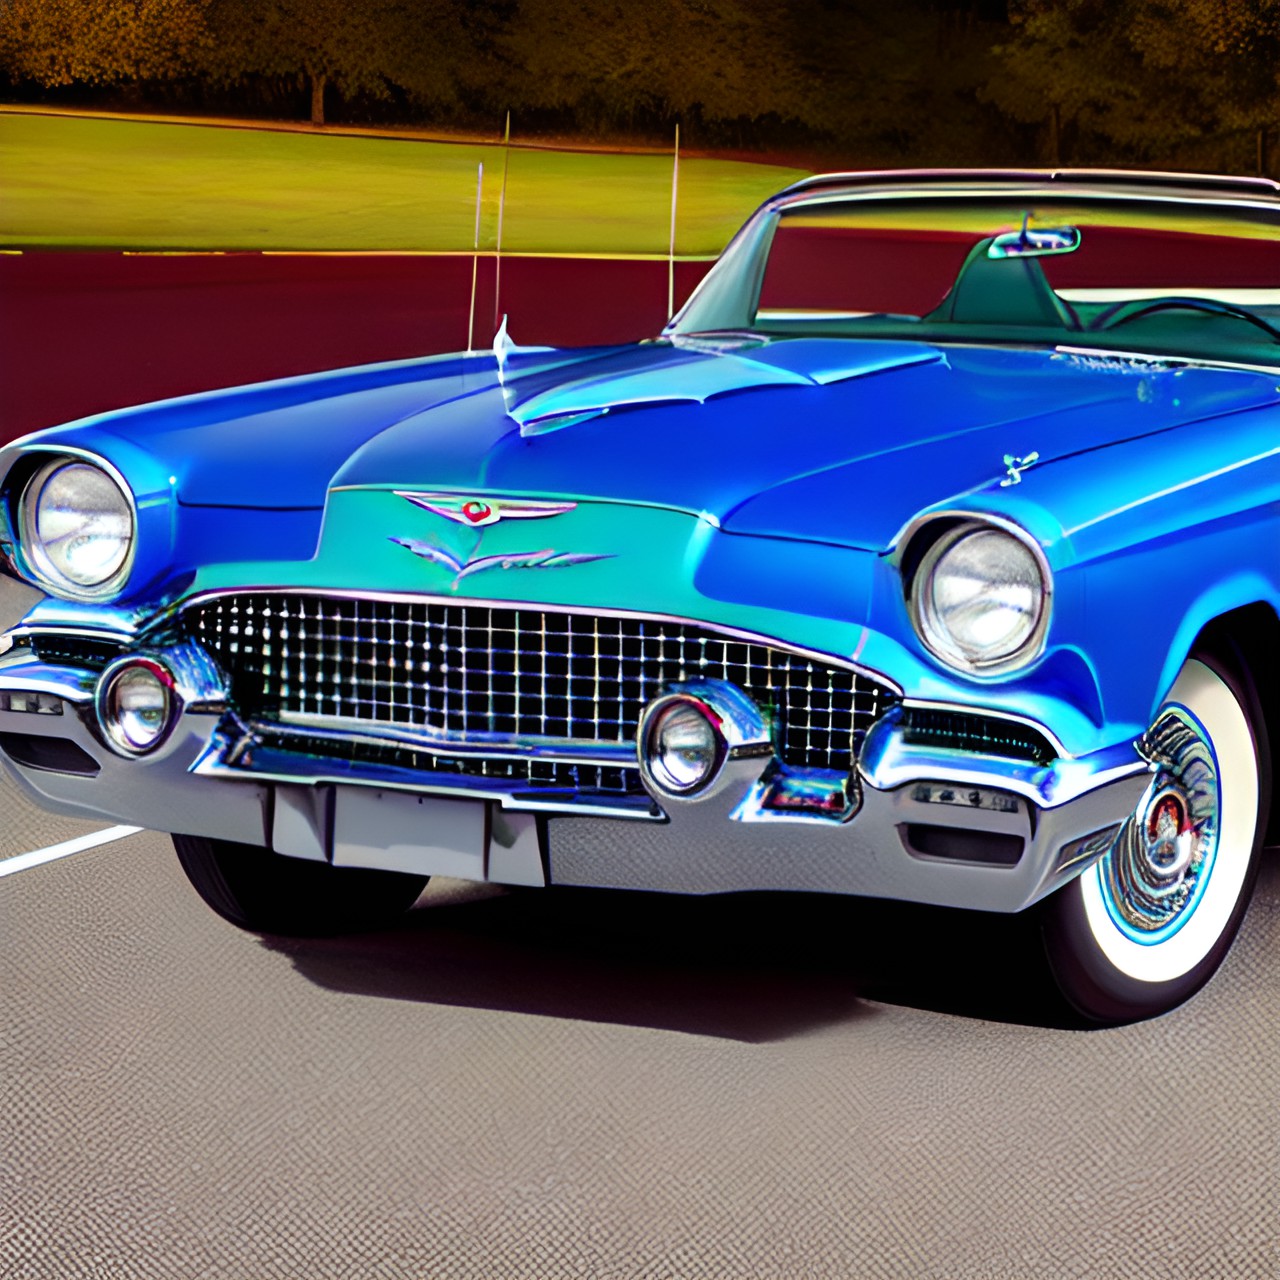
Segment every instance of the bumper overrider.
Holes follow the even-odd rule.
[[[340,663],[297,665],[323,624],[294,607],[269,619],[223,605],[151,641],[122,633],[17,629],[0,639],[0,762],[36,803],[57,812],[245,843],[299,858],[516,884],[556,883],[694,893],[758,890],[834,891],[996,911],[1017,911],[1049,893],[1103,854],[1147,787],[1147,768],[1130,742],[1071,759],[1040,726],[962,708],[912,703],[882,677],[834,667],[833,660],[665,618],[607,626],[575,622],[559,642],[543,630],[540,674],[497,659],[496,628],[531,624],[493,610],[459,624],[436,667],[409,670],[411,688],[435,682],[453,688],[450,717],[399,704],[409,665],[413,627],[442,626],[407,604],[377,619],[386,647],[361,650],[352,635]],[[599,674],[617,638],[624,659],[647,662],[648,684],[605,688]],[[588,650],[595,674],[585,713],[571,701]],[[468,701],[489,706],[486,731],[456,717]],[[615,702],[637,687],[645,696],[623,714]],[[525,714],[532,685],[538,688],[536,732]],[[786,695],[765,697],[765,679],[788,681]],[[489,635],[486,662],[476,664],[477,635]],[[678,656],[655,666],[651,655],[670,651]]]

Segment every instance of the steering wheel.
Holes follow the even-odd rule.
[[[1099,314],[1089,325],[1089,331],[1107,331],[1158,311],[1180,309],[1191,310],[1243,320],[1264,332],[1274,340],[1280,341],[1280,330],[1245,308],[1232,304],[1205,298],[1173,295],[1154,299],[1135,299],[1116,304]]]

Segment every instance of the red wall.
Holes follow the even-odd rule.
[[[0,441],[101,410],[219,386],[358,363],[464,349],[473,270],[471,257],[383,256],[344,257],[237,254],[198,256],[131,256],[114,253],[32,252],[0,256]],[[511,258],[501,264],[501,302],[513,339],[524,344],[585,345],[631,340],[656,334],[667,319],[667,264],[647,261]],[[494,262],[480,260],[474,345],[487,348],[494,334]],[[710,264],[676,264],[676,304],[685,299]]]

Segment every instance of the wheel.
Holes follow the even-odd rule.
[[[286,857],[256,846],[189,835],[173,835],[173,844],[187,877],[206,904],[225,919],[248,931],[289,935],[321,935],[375,927],[409,909],[427,883],[427,877],[363,868],[340,868],[324,863]]]
[[[1045,902],[1042,933],[1051,969],[1064,996],[1090,1022],[1116,1024],[1153,1016],[1178,1006],[1210,978],[1227,953],[1243,917],[1256,874],[1270,796],[1270,755],[1256,694],[1244,671],[1209,653],[1196,653],[1186,662],[1141,746],[1153,769],[1150,785],[1105,857]]]

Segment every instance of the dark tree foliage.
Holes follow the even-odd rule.
[[[497,130],[509,109],[521,131],[666,138],[676,120],[693,145],[788,148],[850,164],[1170,162],[1189,155],[1197,164],[1266,167],[1266,136],[1280,117],[1280,0],[775,0],[224,0],[0,0],[0,79],[22,94],[122,91],[157,102],[308,113],[313,123],[367,117]]]
[[[1253,137],[1257,172],[1265,172],[1267,132],[1280,120],[1280,0],[1134,0],[1131,39],[1147,66],[1164,78],[1167,100],[1178,103],[1185,118],[1202,137],[1242,134]]]
[[[1167,162],[1170,156],[1203,153],[1207,141],[1222,155],[1224,143],[1243,132],[1257,137],[1257,169],[1263,170],[1262,140],[1280,110],[1280,0],[1010,0],[1008,34],[995,49],[999,69],[983,93],[1008,118],[1041,125],[1042,158],[1050,163],[1112,161]]]
[[[252,76],[280,77],[295,80],[309,88],[311,123],[319,125],[325,121],[325,91],[330,86],[344,94],[362,93],[374,97],[389,97],[397,85],[428,101],[451,103],[456,95],[449,54],[451,41],[456,52],[459,29],[457,6],[446,0],[285,0],[211,0],[210,24],[217,36],[206,63],[207,74],[224,82]]]
[[[786,5],[764,5],[755,0],[656,0],[644,6],[612,0],[519,0],[517,17],[497,40],[508,62],[503,95],[517,113],[556,114],[571,127],[593,131],[667,131],[677,117],[694,138],[710,144],[757,145],[783,136],[834,152],[894,163],[922,151],[955,156],[983,151],[993,112],[978,101],[977,88],[987,73],[995,33],[988,3],[940,6],[925,0],[792,0]]]
[[[60,0],[4,0],[0,5],[0,62],[12,78],[29,80],[45,87],[77,84],[108,85],[176,78],[196,71],[210,47],[211,35],[207,20],[209,0]]]
[[[1141,101],[1141,87],[1135,82],[1142,67],[1125,37],[1125,21],[1117,20],[1126,0],[1011,0],[1008,37],[993,49],[999,68],[983,88],[983,96],[1013,120],[1042,125],[1042,159],[1053,166],[1064,162],[1064,134],[1104,130]]]
[[[796,39],[807,51],[813,84],[820,94],[822,113],[840,144],[876,163],[961,163],[1008,158],[1006,142],[992,126],[995,115],[979,101],[978,89],[990,73],[990,48],[999,31],[988,19],[981,3],[891,4],[838,0],[820,0],[801,15]]]
[[[675,117],[696,112],[707,119],[758,119],[771,113],[795,117],[793,57],[780,37],[783,31],[778,9],[746,0],[652,0],[645,4],[625,4],[612,0],[581,0],[575,5],[559,0],[520,0],[516,18],[498,38],[510,69],[504,87],[521,106],[577,112],[600,126],[633,125],[637,116]]]

